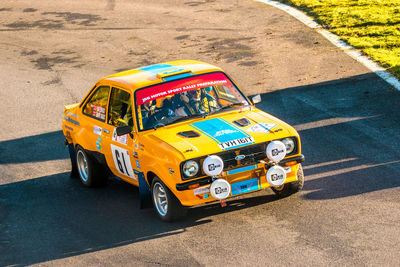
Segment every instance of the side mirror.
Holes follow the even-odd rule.
[[[132,132],[132,127],[127,125],[123,126],[121,126],[116,128],[116,133],[119,137],[120,136],[124,135],[129,134]]]
[[[261,102],[261,98],[260,94],[258,94],[256,95],[251,98],[251,102],[252,101],[254,105]]]

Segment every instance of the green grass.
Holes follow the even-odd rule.
[[[361,50],[371,58],[387,69],[398,78],[400,78],[400,0],[276,0],[295,7],[303,11],[313,18],[324,27],[341,38],[354,47]]]

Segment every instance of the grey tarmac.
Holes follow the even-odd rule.
[[[285,13],[258,2],[229,0],[223,1],[165,1],[91,0],[85,1],[11,0],[0,3],[0,118],[3,123],[0,129],[0,266],[50,265],[86,266],[90,265],[171,266],[339,266],[400,266],[400,234],[400,93],[310,29]],[[229,73],[248,95],[261,94],[263,102],[257,106],[295,126],[302,138],[305,179],[304,189],[299,194],[283,199],[277,199],[270,189],[230,200],[226,209],[214,204],[191,208],[186,218],[176,223],[162,223],[152,209],[139,210],[138,189],[116,179],[110,179],[108,186],[96,189],[85,188],[78,180],[69,178],[70,164],[61,129],[63,106],[79,101],[98,79],[109,74],[145,65],[179,59],[197,59],[220,66]]]

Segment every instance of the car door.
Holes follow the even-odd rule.
[[[83,148],[89,151],[103,153],[102,144],[102,129],[105,124],[106,120],[106,113],[110,90],[110,86],[101,85],[93,90],[93,92],[85,103],[82,108],[82,113],[85,118],[80,120],[81,131],[79,133],[80,136],[79,143]]]
[[[133,146],[133,135],[128,134],[120,136],[118,136],[116,131],[117,127],[128,125],[134,129],[133,125],[132,108],[132,103],[131,94],[126,90],[115,87],[112,87],[110,97],[107,114],[107,122],[104,127],[103,131],[104,135],[104,141],[103,141],[106,160],[109,167],[114,174],[128,182],[137,185],[137,178],[135,174],[134,169],[132,166],[132,162],[136,162],[133,156],[132,148]]]

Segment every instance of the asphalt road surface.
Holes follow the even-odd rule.
[[[373,266],[400,266],[400,93],[314,32],[286,14],[269,6],[254,1],[99,1],[10,1],[0,2],[0,120],[0,265],[87,265],[260,266],[327,266],[350,265]],[[176,59],[198,59],[223,67],[249,95],[261,93],[263,101],[258,107],[294,125],[299,131],[306,160],[304,167],[306,178],[303,192],[285,199],[277,199],[269,189],[229,201],[227,208],[213,205],[192,208],[184,220],[174,223],[162,223],[151,209],[139,210],[137,188],[111,178],[107,188],[87,189],[78,180],[69,178],[69,161],[61,130],[63,106],[79,101],[99,78],[118,71]]]

